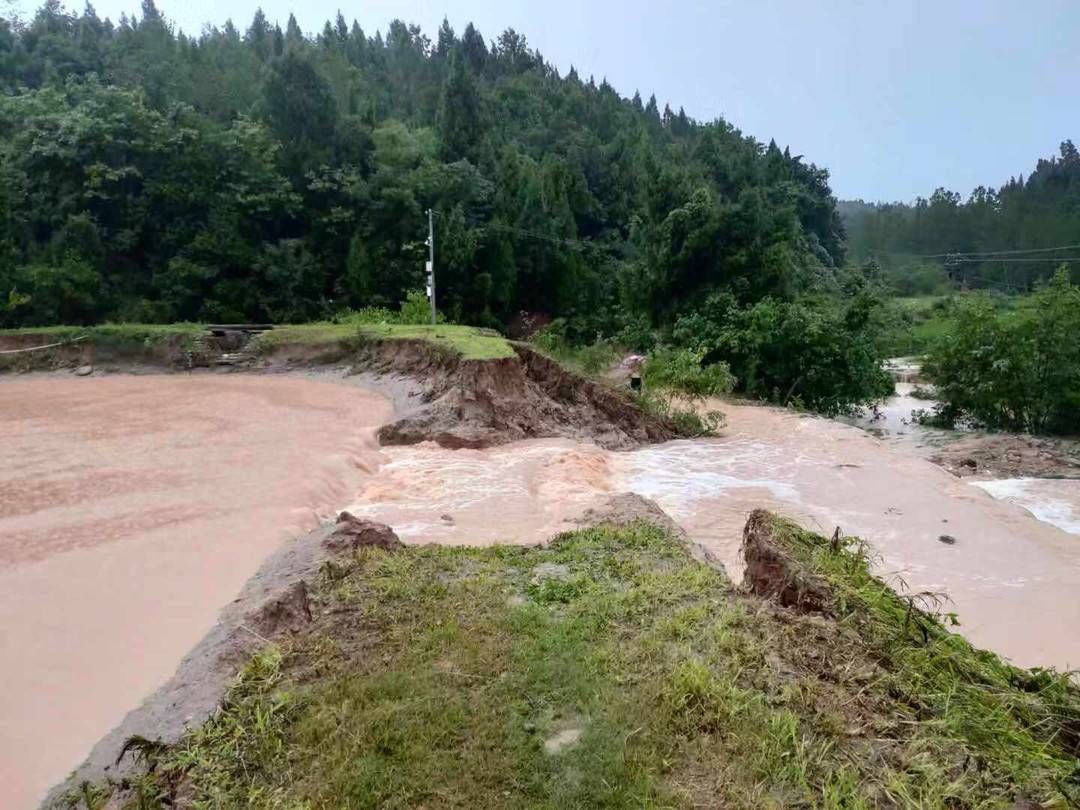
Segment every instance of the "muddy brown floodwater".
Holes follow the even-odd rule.
[[[1080,493],[1062,484],[1049,494],[1028,482],[1001,483],[991,494],[923,459],[923,437],[885,442],[856,427],[773,408],[717,402],[730,421],[721,438],[659,444],[620,454],[569,440],[531,440],[483,450],[449,451],[430,444],[377,450],[372,429],[391,416],[388,400],[337,381],[234,375],[24,379],[0,380],[0,685],[0,808],[28,807],[80,760],[94,742],[168,675],[281,539],[305,531],[340,508],[388,522],[405,541],[457,544],[537,543],[569,527],[610,492],[632,491],[654,499],[739,580],[741,531],[750,510],[765,506],[827,535],[837,526],[868,541],[880,557],[879,572],[899,587],[946,592],[968,638],[1025,665],[1080,666],[1080,538],[1035,518],[1036,513],[1068,529],[1080,511]]]
[[[0,807],[11,810],[33,806],[86,755],[92,744],[173,672],[181,656],[196,643],[262,560],[285,539],[313,528],[352,495],[380,459],[372,428],[384,422],[392,409],[382,396],[345,385],[286,376],[112,376],[86,379],[51,376],[0,379],[0,753]]]
[[[870,542],[880,558],[879,571],[897,587],[947,593],[960,617],[962,632],[978,645],[995,649],[1019,664],[1077,667],[1080,658],[1080,539],[1037,519],[1018,504],[1000,500],[927,461],[905,443],[883,441],[853,426],[773,408],[718,403],[730,422],[720,439],[669,442],[619,454],[563,440],[535,440],[487,450],[451,453],[429,444],[386,450],[388,461],[349,510],[391,523],[405,541],[450,543],[539,542],[560,529],[572,528],[576,519],[606,492],[633,491],[656,500],[696,540],[717,554],[734,578],[741,579],[740,540],[746,517],[756,507],[767,507],[827,535],[837,526]]]

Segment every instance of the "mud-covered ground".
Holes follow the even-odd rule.
[[[1057,477],[1080,478],[1080,440],[1010,434],[977,434],[960,438],[942,447],[931,456],[931,460],[961,477],[1026,478],[1050,478]]]

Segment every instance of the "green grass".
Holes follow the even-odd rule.
[[[507,340],[494,331],[459,325],[365,324],[361,325],[325,323],[280,326],[260,336],[259,345],[266,349],[285,344],[318,345],[350,340],[358,336],[372,338],[392,340],[399,339],[421,339],[459,353],[463,359],[472,360],[496,359],[514,356],[514,351]]]
[[[149,769],[127,785],[127,807],[161,807],[179,792],[197,807],[302,808],[448,807],[479,808],[621,808],[717,806],[735,808],[1008,807],[1019,794],[1067,807],[1065,795],[1080,798],[1075,750],[1080,697],[1062,676],[1019,670],[971,647],[872,577],[859,545],[836,549],[787,523],[777,523],[778,534],[795,555],[829,580],[836,597],[836,618],[801,617],[735,591],[720,572],[692,560],[677,541],[652,525],[592,528],[562,535],[548,548],[410,548],[394,554],[371,549],[326,566],[312,592],[316,619],[305,632],[257,654],[216,716],[171,748],[144,747]],[[560,750],[548,750],[552,740],[575,732],[579,739]],[[86,789],[90,802],[103,801],[109,790]]]
[[[382,339],[421,339],[457,352],[465,359],[475,360],[494,359],[514,356],[514,351],[507,340],[492,330],[456,325],[365,324],[358,326],[350,324],[315,323],[279,326],[257,338],[260,345],[267,348],[290,344],[313,345],[328,344],[363,336]],[[37,335],[57,341],[68,340],[87,334],[98,345],[126,345],[138,344],[150,346],[178,336],[193,339],[200,337],[205,331],[205,325],[180,323],[165,325],[128,324],[110,324],[86,327],[70,326],[56,326],[0,330],[0,335]]]
[[[124,323],[89,326],[58,326],[30,327],[0,330],[0,336],[40,335],[57,341],[68,340],[84,335],[91,337],[95,342],[114,345],[137,343],[149,345],[177,336],[199,336],[206,330],[201,324],[181,323],[160,325],[154,324],[128,324]]]
[[[902,356],[923,354],[935,343],[955,329],[954,305],[965,296],[984,293],[959,293],[951,295],[900,297],[887,299],[882,332],[879,339],[882,350],[889,356]],[[998,310],[1011,316],[1019,317],[1027,313],[1032,297],[1017,295],[1011,296],[997,295],[992,298]]]

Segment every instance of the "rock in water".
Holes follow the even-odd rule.
[[[350,551],[363,547],[376,547],[391,551],[404,547],[394,530],[385,524],[354,516],[350,512],[342,511],[339,516],[333,532],[323,541],[325,547],[333,551]]]

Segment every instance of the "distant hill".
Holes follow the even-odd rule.
[[[432,36],[397,19],[371,35],[340,15],[312,37],[291,16],[284,30],[258,11],[243,31],[230,23],[193,37],[180,33],[146,0],[138,18],[100,19],[91,7],[74,16],[52,0],[22,24],[0,23],[0,302],[0,326],[112,320],[294,321],[325,317],[345,306],[394,305],[425,282],[427,208],[435,209],[439,304],[453,320],[499,325],[523,310],[567,317],[579,334],[612,333],[631,324],[663,324],[711,290],[729,291],[745,303],[769,295],[788,298],[844,261],[843,231],[825,170],[748,137],[726,121],[700,122],[640,94],[624,98],[606,81],[558,71],[511,28],[489,42],[470,24],[460,35],[445,24]]]

